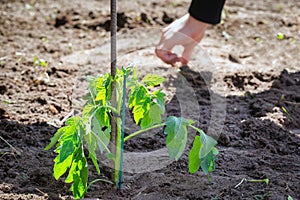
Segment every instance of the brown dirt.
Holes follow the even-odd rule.
[[[163,75],[167,80],[164,87],[168,97],[167,111],[169,115],[180,115],[182,100],[176,83],[180,83],[180,76],[184,78],[193,90],[199,112],[194,116],[201,128],[215,136],[211,130],[222,130],[218,138],[220,154],[210,183],[201,172],[192,175],[187,172],[187,153],[181,159],[155,171],[140,173],[125,173],[123,191],[116,191],[107,184],[101,183],[94,184],[86,195],[91,198],[113,199],[287,199],[288,195],[300,200],[300,63],[298,58],[300,41],[300,2],[296,0],[272,1],[248,1],[228,0],[222,23],[209,29],[201,45],[207,52],[198,48],[189,68],[182,68],[181,73],[161,63],[153,54],[153,47],[159,36],[159,29],[185,13],[190,1],[142,1],[119,1],[118,30],[120,64],[127,64],[134,60],[143,75],[149,72]],[[76,1],[30,0],[16,1],[0,0],[0,72],[0,194],[0,199],[70,199],[69,186],[60,181],[55,181],[52,175],[54,152],[42,150],[60,125],[60,121],[74,109],[76,114],[81,106],[86,84],[85,76],[108,72],[109,66],[109,52],[107,48],[109,40],[109,1]],[[147,152],[158,150],[164,146],[164,135],[160,132],[154,137],[139,137],[131,140],[126,148],[130,152]],[[222,111],[226,114],[222,120],[221,129],[215,118],[212,97],[225,105]],[[34,56],[49,62],[46,71],[50,78],[43,76],[44,68],[34,66],[33,60]],[[250,179],[270,179],[270,185],[245,181],[238,185],[243,178]],[[109,170],[103,166],[101,177],[106,179],[109,175]],[[278,32],[285,33],[285,39],[279,40],[275,37]],[[211,61],[208,67],[204,61],[209,57]],[[95,172],[90,179],[96,178]]]

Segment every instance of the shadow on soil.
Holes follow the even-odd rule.
[[[296,199],[300,198],[298,191],[300,191],[300,140],[299,136],[300,122],[300,73],[289,73],[285,70],[277,77],[261,74],[247,76],[236,74],[232,76],[227,76],[224,80],[230,87],[234,87],[243,91],[246,85],[252,85],[273,81],[272,87],[268,90],[256,94],[245,92],[245,96],[226,96],[226,116],[222,133],[218,139],[220,152],[215,171],[212,175],[213,183],[209,183],[201,172],[189,176],[187,168],[187,154],[183,155],[182,159],[161,170],[143,174],[127,174],[125,178],[124,190],[116,192],[103,183],[91,187],[87,195],[91,197],[100,196],[105,199],[127,198],[142,199],[155,199],[159,198],[170,199],[177,197],[184,199],[206,199],[210,198],[223,199],[282,199],[290,195]],[[0,144],[0,196],[4,194],[34,194],[51,199],[57,199],[61,195],[70,195],[69,188],[61,181],[55,181],[52,174],[53,159],[55,155],[52,151],[43,151],[48,142],[57,129],[45,123],[22,124],[6,119],[5,111],[1,110],[0,132],[1,137]],[[205,72],[200,73],[185,69],[182,74],[195,91],[200,109],[199,123],[206,132],[210,122],[210,93],[208,82],[210,75]],[[176,94],[167,106],[168,114],[177,115],[180,111]],[[270,185],[246,182],[237,187],[235,187],[244,177],[250,179],[270,179]],[[280,120],[283,127],[266,117],[270,115]],[[131,145],[139,145],[140,140],[133,139]],[[160,138],[157,142],[164,146],[164,138]],[[200,77],[206,77],[206,82]],[[253,82],[254,78],[260,81]],[[15,148],[11,148],[8,143]]]

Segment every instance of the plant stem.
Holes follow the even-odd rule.
[[[246,181],[253,182],[264,182],[267,186],[269,182],[269,179],[250,179],[252,180],[248,180]]]
[[[114,183],[108,180],[102,179],[96,179],[91,182],[89,184],[86,188],[84,193],[88,192],[87,191],[92,185],[93,184],[100,181],[105,182],[111,184],[112,184]]]
[[[111,138],[110,149],[112,154],[115,155],[116,151],[116,147],[117,127],[117,117],[113,115],[115,114],[113,112],[112,115],[110,119],[111,129]],[[112,104],[112,107],[116,107],[116,96],[115,81],[113,76],[113,80],[111,84]],[[112,172],[111,177],[112,180],[114,180],[115,174],[116,173]],[[115,162],[116,161],[112,161],[112,166],[114,166]]]
[[[119,115],[119,113],[118,113],[116,108],[112,107],[113,106],[106,105],[105,107],[110,109],[113,113]]]
[[[120,171],[121,153],[121,119],[119,118],[117,118],[117,129],[116,138],[115,151],[115,155],[114,172],[114,179],[115,187],[118,187],[119,185]]]
[[[191,125],[187,125],[192,128],[201,134],[204,133],[202,130],[190,124]]]
[[[110,181],[105,179],[96,179],[92,181],[91,181],[86,189],[86,192],[90,187],[91,185],[97,182],[102,181],[100,182],[105,182],[111,184],[112,184],[114,183]]]
[[[144,132],[157,128],[164,126],[165,126],[165,123],[160,123],[162,124],[158,124],[148,128],[137,131],[131,134],[124,138],[124,142],[125,142],[133,137],[138,135]]]

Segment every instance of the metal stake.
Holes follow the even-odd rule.
[[[116,42],[117,22],[117,4],[116,0],[111,0],[111,24],[110,28],[111,36],[111,75],[113,79],[111,86],[112,101],[112,105],[115,109],[116,107],[116,98],[115,83],[114,79],[116,74],[117,56],[116,47]],[[115,155],[116,151],[116,147],[117,127],[117,120],[116,116],[113,115],[111,119],[111,153]],[[113,169],[111,177],[113,181],[114,179],[114,164],[115,166],[114,160],[112,163]]]

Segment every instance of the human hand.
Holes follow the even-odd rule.
[[[163,61],[168,64],[174,66],[176,62],[180,62],[185,65],[187,64],[190,58],[194,48],[201,40],[203,38],[205,30],[209,25],[196,19],[187,14],[180,18],[174,21],[170,25],[163,29],[159,43],[156,45],[155,52],[158,57]],[[181,57],[176,54],[172,52],[173,47],[178,46],[176,45],[180,45],[184,47]]]

